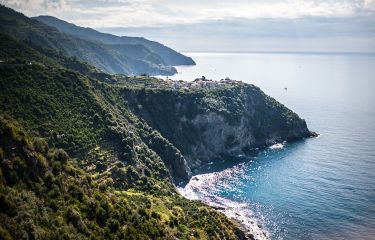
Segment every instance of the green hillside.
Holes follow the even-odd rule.
[[[178,62],[174,63],[168,63],[161,57],[143,45],[133,45],[114,46],[88,38],[84,39],[68,34],[61,32],[55,28],[47,25],[37,20],[28,18],[22,14],[0,5],[0,32],[15,38],[33,43],[33,44],[63,52],[66,56],[74,56],[81,60],[89,63],[108,73],[119,73],[131,75],[139,75],[145,73],[151,75],[170,75],[176,72],[175,68],[168,65],[178,65]],[[134,54],[135,51],[139,54]],[[180,54],[182,57],[186,57]]]
[[[0,222],[0,239],[121,239],[196,239],[236,239],[236,226],[221,214],[214,211],[200,203],[187,200],[177,194],[173,187],[166,183],[160,182],[153,188],[140,191],[135,188],[126,188],[115,184],[116,178],[106,177],[99,177],[89,173],[77,165],[77,159],[70,159],[68,155],[64,150],[51,148],[43,138],[33,138],[23,131],[17,123],[7,116],[0,116]],[[128,167],[124,169],[118,168],[110,170],[123,179],[135,182],[144,180],[133,169]]]
[[[113,35],[99,32],[93,29],[89,28],[80,27],[51,16],[40,16],[33,18],[48,25],[56,28],[62,32],[84,39],[92,41],[101,42],[108,45],[116,47],[118,49],[125,51],[130,52],[134,58],[139,58],[141,52],[149,57],[157,57],[161,59],[165,64],[170,65],[193,65],[196,63],[189,57],[187,57],[157,42],[148,40],[144,38],[138,37],[128,37],[124,36],[120,37]],[[130,48],[135,46],[142,47],[142,51],[135,52]]]
[[[60,57],[56,52],[48,56],[34,48],[28,47],[23,41],[10,41],[10,37],[2,35],[2,46],[0,56],[8,56],[0,64],[0,111],[1,115],[0,146],[1,169],[0,180],[0,217],[2,224],[0,230],[0,239],[173,239],[177,238],[184,239],[235,239],[240,232],[235,224],[223,215],[198,202],[189,201],[178,194],[172,182],[189,179],[185,172],[179,172],[179,168],[184,164],[184,159],[177,149],[158,133],[129,111],[119,97],[118,91],[132,83],[121,83],[127,77],[106,75],[89,68],[85,64],[67,57]],[[66,67],[74,63],[78,65],[82,73],[67,68],[60,63],[68,63]],[[142,78],[134,78],[133,82],[142,81]],[[154,80],[144,80],[152,85]]]
[[[172,82],[145,76],[130,77],[120,74],[111,75],[67,53],[65,46],[86,40],[77,40],[54,29],[6,8],[0,8],[0,76],[0,239],[251,239],[238,224],[201,202],[187,200],[178,193],[176,185],[189,181],[193,171],[199,169],[208,159],[219,160],[218,156],[225,154],[230,155],[253,147],[266,146],[275,142],[300,139],[312,135],[305,122],[294,113],[268,96],[254,86],[242,83],[228,83],[209,88],[200,87],[175,89]],[[96,55],[96,49],[85,49],[91,54]]]

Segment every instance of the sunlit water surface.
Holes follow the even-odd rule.
[[[228,77],[257,85],[266,93],[293,110],[306,120],[310,129],[321,134],[318,138],[304,140],[296,143],[288,143],[284,146],[279,145],[253,155],[244,157],[240,163],[225,169],[219,164],[212,164],[205,167],[205,173],[193,178],[186,187],[180,190],[188,197],[200,199],[215,205],[227,207],[227,214],[239,217],[246,221],[254,221],[274,239],[375,239],[375,59],[375,55],[337,54],[299,54],[259,53],[239,54],[217,53],[186,53],[198,63],[194,67],[178,67],[179,73],[171,78],[176,79],[191,80],[203,75],[208,78],[217,79]]]

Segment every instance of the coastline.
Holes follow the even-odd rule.
[[[270,234],[264,227],[260,221],[255,217],[248,204],[236,202],[232,200],[218,196],[210,190],[210,186],[215,180],[221,176],[237,172],[244,163],[240,163],[230,168],[228,168],[221,171],[194,175],[187,184],[186,186],[177,188],[179,193],[187,199],[192,200],[200,201],[225,215],[233,221],[237,223],[239,228],[242,233],[243,239],[250,239],[267,240],[271,239]]]
[[[227,161],[220,161],[210,162],[200,167],[200,170],[195,173],[186,184],[177,187],[178,192],[187,199],[199,201],[222,213],[238,224],[239,229],[243,233],[239,233],[240,239],[244,239],[271,240],[271,233],[266,229],[250,209],[252,207],[247,203],[242,203],[219,196],[219,194],[215,192],[216,188],[215,184],[218,179],[235,175],[242,171],[245,163],[255,160],[257,154],[254,154],[241,156],[242,160],[233,161],[229,166]],[[282,149],[288,142],[283,140],[283,142],[275,143],[259,149],[255,149],[257,153],[263,150],[269,149],[272,150]],[[321,136],[318,133],[310,131],[310,136],[305,138],[313,138]],[[225,166],[221,166],[226,162]]]

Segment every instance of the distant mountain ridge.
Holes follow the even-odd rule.
[[[173,65],[178,65],[184,62],[181,60],[174,62],[168,57],[162,57],[144,45],[140,44],[106,44],[100,41],[95,40],[92,38],[86,39],[67,34],[60,31],[54,27],[49,26],[37,20],[29,18],[20,13],[0,5],[0,32],[21,40],[32,43],[39,46],[59,51],[66,55],[76,57],[80,60],[91,64],[108,73],[118,73],[130,75],[139,75],[144,73],[150,75],[171,75],[177,72]],[[187,59],[185,64],[193,64],[194,62],[189,58],[175,52],[175,55],[181,57],[181,59]],[[166,48],[162,45],[157,43],[153,43],[161,49]],[[172,57],[174,51],[168,48],[167,52],[171,52]]]
[[[110,34],[100,32],[93,29],[84,27],[80,27],[52,16],[41,16],[33,18],[48,25],[56,28],[60,31],[64,33],[72,35],[86,40],[99,42],[110,45],[114,45],[118,46],[125,45],[125,46],[132,45],[140,45],[145,47],[153,53],[158,55],[164,60],[166,65],[195,65],[195,62],[189,57],[187,57],[177,52],[172,49],[154,41],[151,41],[141,37],[131,37],[121,36],[121,37]]]

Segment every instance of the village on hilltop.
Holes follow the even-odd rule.
[[[167,76],[166,80],[170,85],[172,89],[176,90],[180,89],[184,89],[188,90],[189,89],[194,89],[203,88],[210,89],[222,86],[229,85],[234,85],[242,83],[242,81],[230,79],[231,78],[227,77],[224,79],[218,80],[214,80],[208,79],[204,76],[201,76],[203,77],[197,78],[191,82],[180,80],[175,80],[169,79]]]

